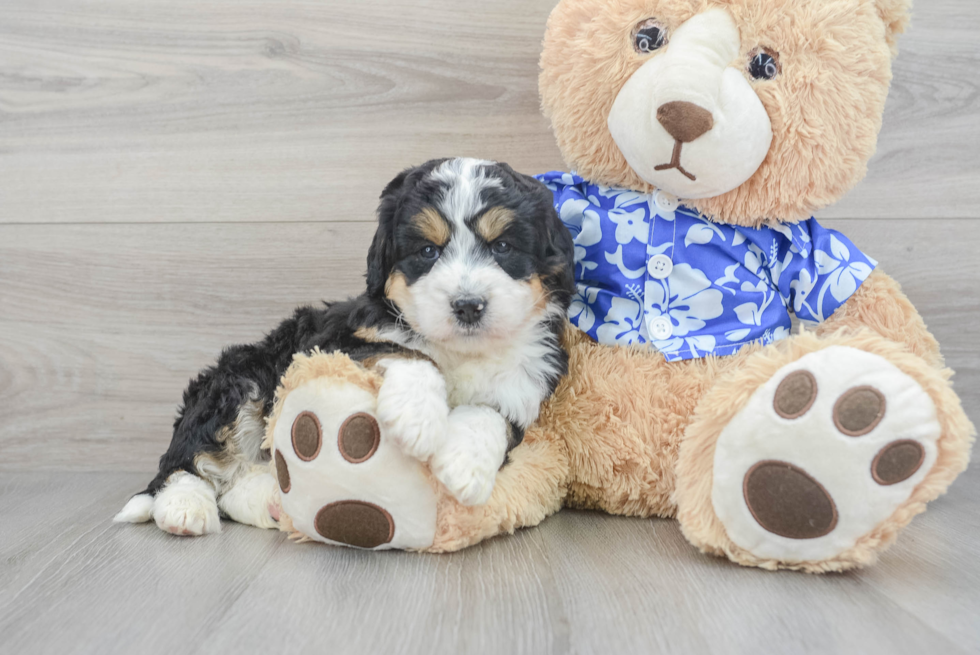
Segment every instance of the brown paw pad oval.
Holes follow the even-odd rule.
[[[872,431],[884,417],[886,405],[885,397],[881,392],[871,386],[860,386],[849,389],[838,399],[834,406],[833,415],[834,422],[839,431],[848,436],[861,436]]]
[[[743,495],[748,508],[759,525],[770,532],[790,539],[810,539],[823,536],[831,532],[837,524],[838,514],[834,502],[822,485],[800,468],[785,462],[769,460],[757,463],[746,474],[743,484]]]
[[[874,459],[871,467],[873,479],[879,484],[885,486],[896,484],[910,478],[921,466],[925,458],[925,451],[922,445],[912,440],[900,440],[889,443],[881,449]]]
[[[304,411],[297,416],[293,423],[291,436],[293,448],[298,457],[304,461],[312,461],[318,454],[322,444],[322,432],[319,420],[312,412]]]
[[[276,449],[275,453],[276,471],[280,488],[283,493],[288,493],[291,487],[290,477],[286,461],[280,451]]]
[[[373,548],[392,541],[395,528],[393,520],[389,513],[376,505],[361,501],[348,500],[331,503],[320,509],[316,515],[314,525],[317,532],[326,539],[362,548]]]
[[[804,369],[788,374],[778,386],[774,398],[774,409],[779,416],[789,419],[794,419],[803,415],[812,407],[817,395],[817,383],[813,374]]]
[[[352,463],[360,463],[366,461],[376,452],[380,442],[380,428],[375,418],[369,414],[361,412],[348,417],[341,426],[338,436],[338,447],[341,454],[346,460]]]

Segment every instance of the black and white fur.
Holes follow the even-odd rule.
[[[403,171],[382,192],[378,228],[368,254],[367,290],[359,297],[318,308],[303,306],[259,343],[231,347],[189,384],[177,417],[171,445],[160,461],[159,472],[144,492],[133,497],[115,518],[126,523],[154,519],[160,528],[176,534],[196,535],[220,531],[219,512],[236,521],[262,527],[275,527],[269,504],[277,489],[260,446],[278,382],[296,352],[340,350],[364,365],[382,370],[385,376],[378,398],[378,417],[384,429],[406,453],[429,463],[434,473],[463,504],[485,503],[507,451],[517,445],[567,369],[567,356],[560,344],[572,291],[573,243],[554,210],[551,193],[539,182],[502,164],[474,159],[444,159]]]

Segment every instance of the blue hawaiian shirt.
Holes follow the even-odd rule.
[[[593,185],[573,173],[553,172],[536,176],[553,191],[556,210],[574,237],[576,293],[569,311],[570,321],[602,344],[653,344],[669,361],[732,354],[745,344],[760,341],[766,344],[787,337],[791,326],[790,309],[804,322],[816,323],[826,319],[855,292],[877,264],[838,232],[821,227],[814,218],[795,224],[747,228],[710,222],[662,191],[650,194]]]

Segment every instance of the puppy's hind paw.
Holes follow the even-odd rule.
[[[237,522],[265,529],[278,528],[277,519],[272,512],[278,512],[277,487],[275,478],[263,467],[258,467],[237,480],[218,500],[219,507],[228,517]]]
[[[220,532],[221,527],[215,493],[212,487],[199,477],[184,471],[172,475],[154,500],[153,518],[159,528],[172,534],[183,536],[196,536]]]

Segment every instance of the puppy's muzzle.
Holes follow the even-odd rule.
[[[486,305],[485,299],[474,297],[459,298],[451,303],[454,315],[459,323],[466,326],[471,326],[477,324],[482,318]]]

